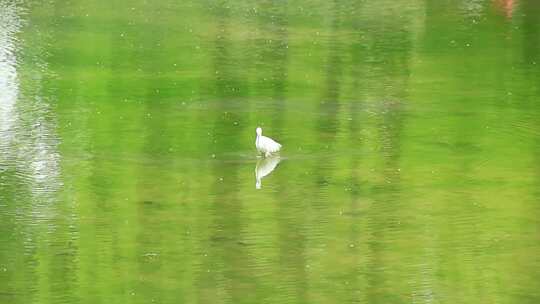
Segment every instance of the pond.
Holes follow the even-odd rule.
[[[533,0],[390,1],[312,0],[126,1],[80,0],[62,1],[0,0],[0,303],[521,303],[540,303],[540,2]],[[261,159],[255,148],[256,127],[283,145],[281,154]]]

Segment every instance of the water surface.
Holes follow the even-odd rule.
[[[538,303],[540,299],[540,34],[540,2],[532,0],[418,1],[226,1],[16,1],[0,0],[0,303]],[[284,145],[279,159],[258,159],[254,146],[256,126]]]

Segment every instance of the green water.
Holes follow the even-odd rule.
[[[0,0],[0,303],[490,303],[540,303],[540,4],[537,0],[289,1],[146,1],[84,0],[58,1]],[[279,158],[259,159],[254,146],[256,126],[284,145]],[[276,168],[260,180],[260,189],[256,189],[256,169],[262,174]]]

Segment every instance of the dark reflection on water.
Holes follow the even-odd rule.
[[[524,53],[525,63],[530,65],[530,69],[528,69],[526,73],[532,80],[531,98],[528,98],[527,104],[527,108],[530,112],[527,122],[522,125],[528,128],[520,128],[520,132],[527,134],[540,131],[540,111],[537,103],[540,92],[540,23],[534,21],[534,16],[540,14],[540,4],[534,1],[524,1],[519,5],[523,5],[523,9],[526,13],[522,25],[524,28],[522,40],[525,44]],[[534,197],[530,200],[536,202],[531,204],[529,211],[532,216],[538,216],[540,213],[540,191],[538,186],[540,185],[540,154],[536,153],[534,164],[535,176],[535,190]],[[532,282],[538,282],[540,279],[540,264],[531,257],[528,257],[523,265],[527,267],[531,267],[527,273],[531,274],[526,278]],[[532,221],[525,230],[530,231],[538,231],[540,226],[538,222]],[[536,151],[540,151],[540,136],[536,133],[533,148]],[[536,235],[536,243],[540,242],[540,239],[537,233],[531,232]],[[521,290],[523,294],[527,290]]]
[[[244,226],[243,205],[239,195],[239,174],[240,164],[235,162],[225,163],[218,161],[213,163],[212,169],[211,194],[209,209],[208,236],[201,240],[202,254],[201,266],[197,275],[196,284],[198,288],[197,297],[199,302],[216,302],[224,298],[233,303],[239,302],[243,299],[249,298],[244,291],[254,288],[254,282],[246,279],[251,260],[242,242]],[[230,135],[241,131],[245,125],[242,119],[242,113],[235,109],[231,109],[228,103],[245,95],[248,89],[242,76],[242,70],[234,67],[244,64],[234,57],[232,51],[234,44],[231,40],[231,3],[225,1],[216,4],[210,11],[211,15],[215,18],[216,24],[212,31],[214,35],[213,41],[212,58],[213,69],[210,78],[215,85],[215,93],[210,95],[216,97],[218,105],[216,109],[214,126],[212,131],[215,139],[211,146],[218,158],[224,154],[240,146],[239,138]],[[245,103],[244,107],[249,107],[249,103]]]
[[[534,1],[346,1],[206,1],[202,2],[134,1],[126,5],[96,1],[62,3],[0,2],[0,249],[0,303],[166,303],[187,302],[236,303],[457,303],[538,303],[538,182],[540,70],[539,5]],[[279,158],[257,159],[254,143],[257,126],[284,145]]]

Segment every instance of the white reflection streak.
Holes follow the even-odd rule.
[[[4,159],[0,164],[0,167],[5,160],[5,157],[13,138],[14,130],[13,132],[15,117],[14,108],[17,98],[19,90],[16,67],[15,44],[15,34],[20,30],[20,23],[15,11],[14,5],[5,4],[0,1],[0,154],[0,159]]]
[[[460,7],[464,14],[469,17],[481,17],[483,13],[484,9],[484,0],[464,0],[460,2]]]
[[[54,132],[54,125],[49,118],[49,106],[41,96],[40,77],[44,70],[34,70],[36,66],[45,66],[42,58],[34,58],[30,71],[34,76],[24,91],[20,91],[20,78],[18,69],[21,65],[17,60],[17,53],[21,51],[16,36],[23,25],[19,16],[20,10],[15,4],[7,4],[0,0],[0,168],[5,165],[13,168],[17,172],[23,183],[28,186],[32,195],[32,203],[35,207],[53,202],[55,193],[61,185],[60,176],[59,155],[57,151],[58,140]],[[46,210],[39,208],[33,211],[36,216],[46,216]],[[39,44],[32,47],[38,48]]]

